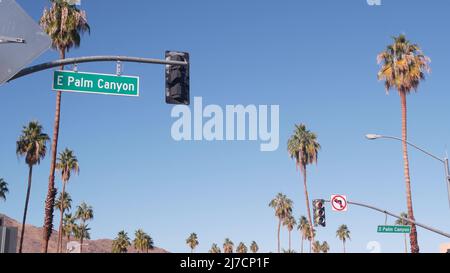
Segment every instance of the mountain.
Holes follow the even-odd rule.
[[[26,224],[24,240],[23,247],[23,253],[40,253],[41,249],[42,228],[33,226],[33,225]],[[97,240],[84,240],[83,244],[86,243],[87,245],[83,247],[83,253],[110,253],[112,248],[112,239],[99,239]],[[17,227],[18,231],[17,246],[20,240],[21,224],[17,221],[5,215],[0,214],[0,218],[3,218],[3,225],[9,227]],[[56,230],[53,230],[51,238],[49,242],[48,253],[56,253],[56,248],[58,233]],[[149,253],[169,253],[166,250],[158,247],[154,247],[156,248],[149,250]],[[129,253],[134,253],[135,251],[133,247],[129,247],[128,250]],[[66,243],[66,239],[64,239],[64,243]]]

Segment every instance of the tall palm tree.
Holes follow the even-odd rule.
[[[57,249],[57,253],[61,253],[62,251],[62,239],[64,231],[63,230],[64,221],[62,213],[67,210],[71,210],[71,206],[72,200],[69,193],[67,192],[61,192],[58,198],[55,202],[55,207],[56,209],[61,211],[61,216],[59,232],[58,236]]]
[[[379,54],[377,58],[381,68],[378,74],[378,79],[385,82],[386,93],[391,89],[397,89],[401,100],[402,124],[402,145],[403,151],[404,173],[406,188],[406,200],[409,218],[414,221],[414,216],[412,200],[411,182],[409,170],[409,163],[407,145],[407,101],[406,96],[410,94],[412,90],[417,91],[421,81],[425,79],[425,73],[430,71],[429,63],[430,59],[423,54],[419,46],[410,42],[405,35],[400,35],[394,38],[393,44],[387,46],[385,50]],[[419,249],[416,226],[415,224],[411,224],[410,242],[412,253],[418,253]]]
[[[146,250],[148,245],[146,233],[141,229],[137,229],[139,230],[135,231],[135,238],[133,241],[133,246],[138,253],[143,252]]]
[[[16,151],[17,155],[25,157],[25,161],[29,168],[28,180],[28,184],[25,202],[25,206],[23,216],[22,227],[19,248],[19,253],[22,253],[22,249],[25,229],[26,218],[31,188],[32,180],[32,176],[33,166],[40,163],[41,160],[45,157],[47,150],[47,143],[49,139],[48,135],[43,132],[43,127],[36,121],[31,121],[28,125],[23,127],[22,133],[16,143]]]
[[[67,213],[64,215],[63,222],[63,227],[62,231],[63,235],[67,238],[67,242],[69,242],[72,235],[75,235],[76,229],[76,219],[71,213]]]
[[[213,243],[210,250],[209,249],[209,253],[221,253],[221,250],[216,243]]]
[[[191,248],[191,252],[192,254],[194,250],[199,244],[198,238],[196,233],[191,233],[189,237],[186,240],[186,244],[189,244],[187,245]]]
[[[250,249],[252,253],[257,253],[259,249],[259,248],[258,244],[254,241],[253,240],[250,246]]]
[[[234,243],[228,238],[226,238],[224,242],[223,247],[224,253],[233,253]]]
[[[80,46],[81,38],[81,33],[90,32],[90,27],[87,21],[85,11],[79,9],[74,5],[69,4],[66,0],[51,0],[51,9],[45,8],[42,16],[39,23],[44,30],[52,39],[52,47],[59,52],[60,59],[64,59],[66,54],[71,48]],[[54,184],[58,141],[59,135],[61,100],[61,91],[57,91],[56,96],[55,117],[54,121],[53,136],[51,148],[51,159],[49,180],[48,189],[45,206],[45,214],[43,234],[42,251],[46,253],[48,249],[48,242],[50,238],[53,226],[53,211],[55,195],[55,186]],[[59,68],[64,71],[64,65]]]
[[[328,253],[328,252],[330,249],[330,247],[328,243],[326,242],[328,241],[324,241],[321,246],[321,251],[324,253]]]
[[[56,169],[61,172],[62,182],[62,193],[61,191],[62,196],[65,196],[66,185],[69,181],[72,173],[78,174],[80,169],[79,168],[79,164],[77,158],[72,151],[67,148],[62,152],[60,153],[58,159],[57,157]],[[65,209],[63,206],[63,203],[59,203],[60,205],[59,209],[60,211],[60,216],[59,233],[57,245],[57,252],[60,252],[62,249],[62,222]]]
[[[303,174],[304,191],[306,203],[307,214],[310,227],[313,227],[311,215],[309,198],[307,184],[307,166],[316,162],[317,165],[318,153],[321,148],[320,144],[318,142],[316,134],[308,130],[304,124],[295,125],[295,129],[287,144],[288,148],[288,152],[291,158],[295,159],[297,169]],[[310,230],[310,236],[312,237],[312,241],[314,241],[314,229],[312,228]]]
[[[112,252],[115,253],[127,253],[127,247],[131,245],[130,238],[129,238],[127,233],[123,230],[119,232],[117,236],[114,240],[112,244]]]
[[[395,223],[397,225],[401,225],[406,226],[404,225],[409,225],[409,222],[405,220],[401,219],[397,219]],[[407,236],[405,232],[404,235],[404,239],[405,253],[408,253],[407,240]],[[408,214],[405,212],[403,212],[399,215],[403,218],[405,218],[409,219]]]
[[[294,228],[297,224],[295,218],[291,215],[290,215],[284,219],[283,225],[288,229],[289,237],[289,251],[291,251],[292,250],[291,245],[291,233]]]
[[[87,221],[92,220],[94,217],[93,208],[85,203],[83,202],[82,204],[78,206],[76,211],[75,216],[77,219],[81,220],[81,227],[87,227],[86,222]],[[81,229],[80,232],[80,245],[81,243],[80,249],[81,254],[83,250],[83,242],[84,238],[86,238],[83,233],[83,229]]]
[[[346,244],[347,239],[350,239],[350,231],[346,225],[341,225],[338,229],[336,233],[337,238],[343,242],[343,252],[346,253],[345,242]]]
[[[9,191],[8,187],[8,183],[2,178],[0,178],[0,199],[4,199],[2,200],[6,201],[6,195]]]
[[[270,207],[274,208],[275,212],[275,216],[279,218],[278,229],[277,237],[278,241],[278,253],[280,253],[280,233],[281,225],[285,218],[286,218],[290,215],[291,215],[293,203],[287,196],[281,193],[279,193],[269,204]]]
[[[248,251],[248,249],[246,245],[242,242],[240,242],[236,249],[236,253],[247,253]]]
[[[309,233],[309,223],[306,217],[305,216],[301,216],[299,220],[299,223],[297,228],[300,232],[301,238],[301,253],[303,253],[304,249],[304,241],[307,237],[307,233]]]

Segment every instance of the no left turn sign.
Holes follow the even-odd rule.
[[[340,195],[336,194],[331,196],[331,201],[332,210],[335,211],[339,212],[343,212],[347,211],[348,206],[347,199],[345,195]]]

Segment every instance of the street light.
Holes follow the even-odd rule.
[[[431,157],[439,161],[444,164],[445,171],[446,183],[448,193],[449,207],[450,205],[450,173],[449,160],[447,157],[443,159],[436,156],[412,143],[405,141],[407,144],[413,147]],[[366,137],[369,140],[373,140],[385,138],[388,139],[392,139],[397,140],[402,142],[404,141],[400,138],[391,136],[380,135],[376,134],[367,134]]]

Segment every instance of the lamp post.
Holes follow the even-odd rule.
[[[407,141],[405,141],[407,144],[411,146],[420,151],[444,164],[445,171],[446,183],[448,194],[449,206],[450,208],[450,173],[449,160],[447,157],[443,159],[438,157],[423,149],[414,144]],[[392,136],[388,136],[375,134],[367,134],[366,137],[369,140],[373,140],[385,138],[383,139],[392,139],[397,140],[402,142],[404,141],[400,138]]]

